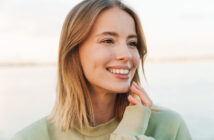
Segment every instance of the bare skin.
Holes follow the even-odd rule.
[[[95,116],[95,121],[96,119],[95,125],[98,125],[107,122],[113,118],[114,116],[114,103],[116,98],[116,94],[98,94],[93,96],[96,98],[92,98],[93,105]],[[152,101],[144,89],[138,85],[134,82],[133,82],[130,88],[131,92],[136,95],[140,98],[140,101],[134,98],[130,95],[128,96],[129,106],[140,105],[142,105],[150,109],[151,109],[152,105]],[[101,101],[103,102],[100,102]]]
[[[93,108],[95,117],[95,125],[97,125],[107,122],[113,118],[114,116],[114,105],[116,97],[116,94],[96,94],[95,96],[95,91],[93,95],[92,93],[93,98],[92,99]]]
[[[128,97],[129,102],[130,102],[129,106],[137,105],[141,105],[145,106],[150,109],[151,109],[152,105],[153,104],[151,99],[150,99],[148,95],[144,89],[134,82],[133,81],[131,88],[130,86],[130,91],[131,89],[132,93],[137,95],[138,97],[139,95],[140,100],[141,101],[139,101],[135,99],[130,95]]]
[[[129,14],[122,10],[118,8],[111,8],[101,13],[97,19],[91,32],[89,36],[84,43],[80,46],[79,51],[81,63],[83,68],[84,74],[90,85],[90,96],[91,96],[95,120],[95,126],[110,121],[114,116],[115,101],[117,93],[123,93],[128,92],[130,89],[132,93],[137,95],[142,101],[138,101],[130,96],[128,98],[130,105],[134,105],[141,104],[147,106],[149,109],[151,105],[151,101],[145,91],[140,87],[135,85],[131,82],[138,67],[140,63],[140,57],[137,45],[138,40],[136,31],[135,27],[135,23],[133,19]],[[116,77],[108,68],[113,68],[119,70],[118,66],[123,66],[123,69],[128,69],[128,78],[124,79]]]

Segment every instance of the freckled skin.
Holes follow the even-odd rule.
[[[123,93],[129,91],[130,83],[134,75],[136,70],[139,65],[140,59],[139,53],[136,46],[130,45],[130,42],[137,42],[137,38],[127,38],[131,35],[136,35],[134,20],[129,14],[122,10],[118,8],[112,8],[104,11],[99,15],[95,23],[89,36],[80,47],[79,51],[81,64],[83,68],[84,75],[89,82],[92,90],[95,92],[110,93]],[[110,66],[119,65],[131,66],[131,69],[128,80],[122,80],[117,78],[112,74],[105,69]],[[117,36],[107,35],[103,35],[102,32],[113,32],[117,34]]]

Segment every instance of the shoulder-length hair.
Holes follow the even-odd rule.
[[[144,59],[147,53],[147,49],[145,40],[143,32],[140,21],[137,15],[134,11],[124,4],[119,0],[84,0],[73,8],[68,14],[65,20],[62,28],[59,46],[58,63],[58,72],[57,91],[57,95],[55,105],[49,117],[50,121],[59,127],[64,131],[70,129],[74,125],[80,128],[94,125],[94,117],[91,99],[87,81],[83,73],[83,70],[81,66],[80,59],[78,51],[80,45],[85,41],[91,30],[99,14],[103,11],[107,9],[116,7],[121,9],[128,13],[134,20],[138,41],[138,49],[140,56],[143,73],[145,76],[144,69]],[[127,96],[131,93],[127,92],[122,94],[117,94],[115,105],[115,115],[116,119],[121,120],[126,107],[129,103]],[[138,68],[132,80],[138,83],[140,82],[139,73],[140,69]]]

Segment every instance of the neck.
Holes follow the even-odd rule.
[[[116,98],[116,94],[112,93],[107,93],[103,94],[94,92],[91,95],[92,103],[94,112],[95,122],[95,126],[103,123],[107,122],[113,118],[115,114],[114,113],[114,107]]]

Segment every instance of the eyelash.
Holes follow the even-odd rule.
[[[109,44],[109,43],[113,44],[115,42],[111,39],[104,39],[106,40],[102,40],[101,43],[104,43]],[[112,42],[109,42],[110,41]]]
[[[112,44],[114,44],[114,41],[111,39],[104,39],[106,40],[102,40],[101,43]],[[134,46],[137,47],[137,42],[133,41],[128,43],[130,46]],[[109,43],[109,41],[110,41],[110,42]]]
[[[132,41],[134,42],[129,42],[129,45],[137,47],[137,45],[138,47],[137,42],[136,42]]]

